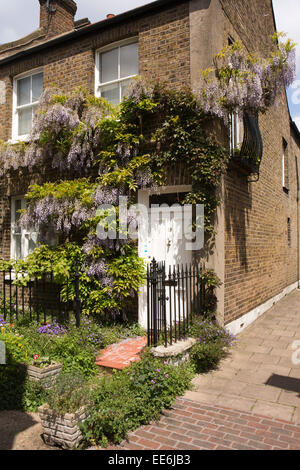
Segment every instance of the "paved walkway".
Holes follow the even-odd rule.
[[[205,375],[200,375],[194,379],[194,391],[185,393],[187,398],[215,405],[229,407],[242,411],[250,411],[262,415],[294,422],[300,423],[300,365],[292,363],[292,356],[295,351],[292,346],[295,341],[299,341],[298,349],[300,350],[300,291],[296,290],[282,300],[239,335],[238,343],[229,356],[223,361],[219,370]],[[300,351],[298,356],[300,360]]]

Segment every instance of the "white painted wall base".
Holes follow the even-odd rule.
[[[272,298],[236,320],[233,321],[224,327],[232,333],[232,334],[236,335],[240,333],[268,310],[275,304],[284,297],[294,290],[298,288],[298,282],[296,282],[291,285],[287,287],[279,294]]]

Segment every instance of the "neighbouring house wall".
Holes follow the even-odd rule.
[[[264,145],[263,157],[261,162],[259,180],[253,183],[238,167],[231,166],[225,177],[225,191],[224,195],[225,223],[224,239],[225,247],[224,300],[224,320],[227,325],[283,291],[283,289],[297,281],[298,262],[297,249],[297,185],[295,159],[296,155],[300,156],[300,150],[294,135],[291,135],[290,117],[285,93],[283,92],[277,107],[271,109],[259,119],[259,123]],[[274,24],[270,0],[249,2],[242,0],[235,2],[231,0],[221,0],[225,13],[232,27],[232,35],[234,39],[241,39],[249,51],[255,51],[262,55],[270,54],[272,47],[270,37],[274,32]],[[283,137],[288,145],[287,153],[288,159],[289,191],[284,191],[282,183],[282,147]],[[288,235],[288,218],[290,218],[290,232]]]
[[[251,182],[240,166],[231,165],[220,186],[220,195],[223,201],[216,214],[216,235],[213,250],[209,249],[203,253],[208,266],[213,268],[222,282],[222,286],[217,290],[218,308],[218,318],[221,324],[227,324],[245,314],[281,292],[297,280],[297,187],[295,161],[295,155],[300,156],[300,151],[295,135],[291,136],[290,117],[284,92],[277,109],[273,108],[264,116],[260,117],[260,127],[264,145],[264,149],[258,182]],[[240,40],[248,51],[254,51],[266,58],[274,48],[271,38],[275,31],[271,0],[255,0],[251,2],[244,0],[190,0],[190,9],[191,85],[196,93],[202,86],[201,70],[212,66],[213,58],[228,42],[229,34],[233,40]],[[288,158],[289,192],[284,191],[282,185],[282,138],[288,143]],[[216,135],[222,133],[222,126],[216,122]],[[288,240],[288,218],[290,218],[290,240]]]

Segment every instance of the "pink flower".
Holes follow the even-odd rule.
[[[33,357],[34,360],[37,360],[39,357],[39,355],[35,354]]]

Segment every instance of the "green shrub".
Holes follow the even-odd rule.
[[[40,383],[31,381],[27,377],[27,372],[25,366],[21,366],[20,364],[11,364],[6,366],[0,366],[0,410],[21,410],[31,412],[36,412],[39,406],[46,402],[47,393]]]
[[[189,335],[195,337],[198,342],[190,351],[190,359],[193,366],[194,366],[197,373],[203,373],[216,368],[221,360],[226,354],[226,350],[236,341],[236,337],[230,333],[224,328],[209,320],[196,319],[193,324],[189,329]]]
[[[47,402],[50,408],[58,414],[62,415],[66,413],[72,413],[80,409],[83,405],[87,405],[89,400],[89,389],[86,381],[83,375],[78,372],[72,371],[74,372],[62,372],[58,377],[54,386],[48,391]]]
[[[208,344],[199,343],[194,346],[193,347],[190,352],[190,359],[195,368],[196,373],[202,373],[207,372],[217,367],[221,359],[224,357],[225,353],[220,343],[212,343],[206,343]]]
[[[230,333],[224,328],[220,326],[213,321],[209,320],[204,320],[200,319],[194,319],[193,324],[189,328],[189,335],[196,338],[201,343],[213,343],[217,342],[221,347],[229,347],[236,341],[236,337]]]
[[[0,331],[0,341],[3,341],[5,343],[6,353],[6,364],[17,363],[25,363],[28,361],[29,347],[29,342],[27,338],[21,336],[16,334],[10,327],[2,327]]]
[[[90,411],[91,415],[82,426],[83,433],[87,442],[98,443],[105,447],[109,441],[119,443],[126,435],[130,431],[135,429],[141,425],[149,423],[152,419],[159,419],[163,409],[171,406],[178,395],[182,395],[190,385],[193,372],[189,366],[180,367],[172,366],[146,354],[141,361],[133,364],[130,368],[124,371],[115,373],[110,377],[103,377],[93,391],[93,406]]]

